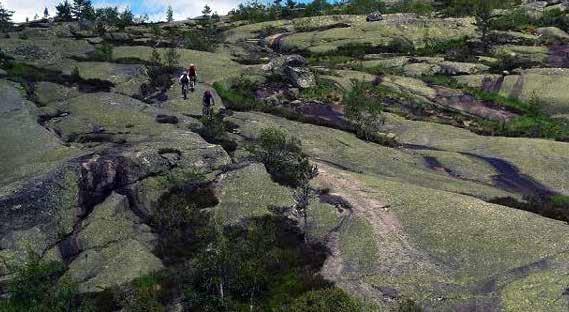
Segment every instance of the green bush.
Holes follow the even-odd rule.
[[[95,55],[94,57],[96,61],[112,62],[113,60],[113,45],[105,41],[102,45],[96,48]]]
[[[192,311],[251,311],[287,311],[286,307],[298,297],[308,291],[332,286],[316,273],[325,260],[325,253],[319,244],[312,245],[304,243],[303,236],[295,225],[287,217],[265,216],[242,221],[241,225],[222,228],[219,224],[213,224],[208,228],[215,233],[207,248],[203,250],[192,263],[194,270],[191,274],[191,281],[185,292],[187,308]]]
[[[428,38],[426,41],[425,46],[416,50],[415,54],[419,56],[434,56],[443,54],[454,55],[458,55],[462,58],[466,58],[470,53],[471,50],[468,46],[468,37],[460,37],[462,38],[457,38],[445,40],[435,40]]]
[[[64,264],[56,261],[47,261],[40,258],[40,256],[32,252],[28,252],[28,257],[24,265],[14,269],[14,274],[9,283],[8,291],[10,295],[9,299],[0,300],[0,307],[1,311],[36,312],[50,311],[55,312],[64,312],[71,311],[77,307],[74,300],[77,294],[76,285],[70,280],[65,278],[61,278],[65,270]]]
[[[351,297],[342,290],[338,288],[327,288],[319,290],[310,291],[297,298],[286,311],[297,312],[327,312],[331,311],[340,312],[353,312],[362,311],[362,306],[358,301]]]
[[[357,136],[363,139],[370,141],[376,138],[383,124],[384,120],[382,115],[384,98],[382,94],[373,88],[370,84],[362,82],[354,82],[352,90],[344,94],[343,102],[345,109],[346,118],[351,121],[355,129]]]
[[[493,29],[505,31],[520,31],[526,29],[532,25],[532,21],[526,11],[522,9],[517,9],[510,11],[506,14],[499,16],[491,20],[490,27]]]
[[[317,175],[317,167],[310,163],[307,156],[301,151],[301,143],[296,137],[289,137],[285,131],[277,128],[266,128],[261,131],[259,138],[259,145],[252,149],[253,154],[262,162],[264,163],[267,170],[277,182],[296,187],[303,184]]]
[[[434,10],[433,5],[429,1],[419,0],[404,0],[391,6],[384,11],[386,13],[414,13],[420,15],[427,16],[433,14]]]
[[[316,100],[328,102],[337,102],[341,101],[343,91],[339,88],[335,82],[331,80],[318,78],[315,86],[301,90],[300,96],[305,99],[310,100]]]
[[[189,49],[203,51],[214,52],[216,48],[218,41],[213,37],[208,35],[205,31],[192,30],[187,32],[183,34],[183,42],[184,48]]]

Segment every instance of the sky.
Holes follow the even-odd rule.
[[[95,7],[112,6],[117,6],[120,8],[130,7],[136,15],[148,14],[152,20],[161,20],[165,19],[166,13],[166,9],[170,4],[174,10],[174,19],[179,20],[200,15],[203,7],[207,4],[215,11],[222,15],[235,7],[245,0],[164,0],[160,1],[144,0],[92,0]],[[47,7],[51,15],[56,13],[55,6],[64,0],[0,0],[0,3],[6,8],[15,12],[13,19],[16,22],[20,22],[25,21],[26,17],[33,19],[35,13],[42,17],[44,8]]]

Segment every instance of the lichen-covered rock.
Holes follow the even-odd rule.
[[[569,34],[568,34],[564,31],[556,27],[541,27],[543,28],[539,28],[535,31],[540,35],[541,35],[541,39],[543,42],[551,44],[552,43],[569,43]]]
[[[315,76],[307,66],[308,62],[301,55],[288,55],[274,58],[267,64],[263,66],[264,70],[269,72],[274,75],[277,75],[287,80],[296,87],[301,88],[308,88],[314,86],[316,82]]]
[[[66,274],[79,284],[80,292],[98,292],[109,287],[126,283],[137,277],[157,271],[163,268],[160,260],[152,252],[157,237],[152,232],[150,227],[142,222],[129,207],[127,197],[113,193],[102,203],[94,207],[90,215],[81,223],[81,227],[76,235],[80,252],[70,265],[70,269]]]

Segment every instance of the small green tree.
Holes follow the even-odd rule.
[[[202,16],[205,18],[209,19],[212,13],[212,11],[211,6],[210,8],[207,4],[204,7],[203,11],[202,9]]]
[[[278,128],[266,128],[261,131],[259,138],[259,146],[252,148],[255,155],[259,160],[264,163],[267,170],[273,177],[277,181],[281,183],[296,187],[303,185],[318,174],[318,168],[310,163],[307,156],[302,152],[300,140],[294,137],[289,137],[285,131]]]
[[[292,207],[293,214],[297,217],[302,220],[305,234],[308,229],[308,220],[309,208],[310,202],[313,196],[313,191],[309,185],[308,181],[303,181],[301,185],[295,189],[293,194],[293,198],[295,202]],[[308,235],[304,235],[305,239],[305,242],[307,242]]]
[[[174,16],[174,14],[172,6],[168,6],[167,11],[167,22],[173,22],[174,20],[173,14]]]
[[[324,15],[328,9],[329,10],[332,6],[333,5],[329,4],[326,0],[313,0],[313,2],[312,2],[306,6],[305,11],[305,16],[311,16]]]
[[[47,7],[45,7],[43,14],[43,15],[45,19],[49,18],[49,11]]]
[[[168,48],[165,54],[164,59],[164,64],[167,70],[171,71],[171,72],[175,70],[179,65],[180,59],[180,55],[177,50],[176,46],[173,43],[170,48]]]
[[[134,15],[131,10],[128,7],[124,9],[124,10],[119,16],[117,27],[122,30],[128,26],[132,25],[134,22]]]
[[[157,49],[155,47],[152,51],[151,55],[150,60],[149,62],[153,65],[157,66],[161,65],[162,61],[161,56]]]
[[[383,124],[383,117],[382,115],[383,105],[382,101],[384,100],[383,95],[379,89],[374,89],[374,87],[367,83],[361,82],[354,82],[352,90],[344,95],[345,114],[347,119],[351,121],[355,129],[357,136],[365,140],[373,140],[376,136]]]
[[[8,10],[3,7],[2,3],[0,3],[0,32],[5,32],[9,31],[12,27],[12,17],[14,13],[14,11],[12,11]]]
[[[73,5],[71,8],[71,12],[73,17],[77,19],[79,19],[94,20],[96,16],[95,15],[95,11],[92,4],[91,0],[74,0]]]
[[[65,1],[61,3],[56,6],[56,17],[58,20],[65,21],[71,21],[73,18],[71,5],[68,0],[63,0]]]
[[[438,4],[441,6],[445,5],[444,12],[450,16],[474,16],[476,20],[476,24],[481,34],[481,39],[486,49],[487,36],[491,26],[491,23],[494,17],[493,11],[498,9],[509,8],[515,4],[516,0],[505,0],[501,1],[491,0],[443,0]]]
[[[349,14],[368,14],[375,11],[383,11],[385,8],[385,3],[381,0],[349,0],[345,5]]]

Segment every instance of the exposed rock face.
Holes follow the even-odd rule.
[[[152,254],[156,239],[156,235],[152,233],[152,229],[130,209],[127,197],[113,192],[104,202],[94,207],[92,213],[82,222],[81,227],[75,239],[81,251],[69,265],[70,269],[67,274],[80,284],[80,292],[96,292],[117,284],[124,284],[137,277],[159,270],[163,267],[160,260]]]
[[[375,12],[370,14],[366,17],[366,21],[369,22],[375,22],[383,20],[383,17],[380,12]]]
[[[568,34],[564,31],[556,27],[542,27],[544,28],[539,28],[535,31],[542,37],[542,41],[546,42],[547,43],[569,43],[569,34]]]
[[[46,106],[39,112],[23,98],[23,91],[17,89],[15,84],[0,80],[0,90],[4,99],[0,108],[0,133],[4,147],[1,153],[4,174],[0,180],[0,255],[8,265],[21,264],[30,250],[47,258],[63,261],[70,266],[67,274],[78,281],[82,292],[100,291],[106,287],[127,282],[137,277],[162,268],[161,261],[153,253],[155,235],[146,223],[156,209],[157,199],[179,182],[186,173],[198,170],[206,174],[214,172],[231,161],[222,147],[211,145],[186,128],[178,129],[170,124],[160,124],[154,120],[160,114],[150,106],[117,94],[77,95],[71,90],[54,88],[55,92],[40,97]],[[113,142],[119,131],[122,142],[129,142],[128,146],[121,147],[100,145],[92,150],[88,145],[81,149],[63,146],[59,137],[69,140],[79,137],[90,138],[87,142]],[[7,268],[1,265],[0,275],[7,274]],[[39,116],[43,118],[43,127],[36,122]]]
[[[301,88],[308,88],[315,85],[315,76],[307,66],[308,64],[305,58],[299,55],[287,55],[273,58],[268,64],[264,65],[263,69],[270,72],[275,75],[281,76],[282,78],[286,79],[295,86]]]

